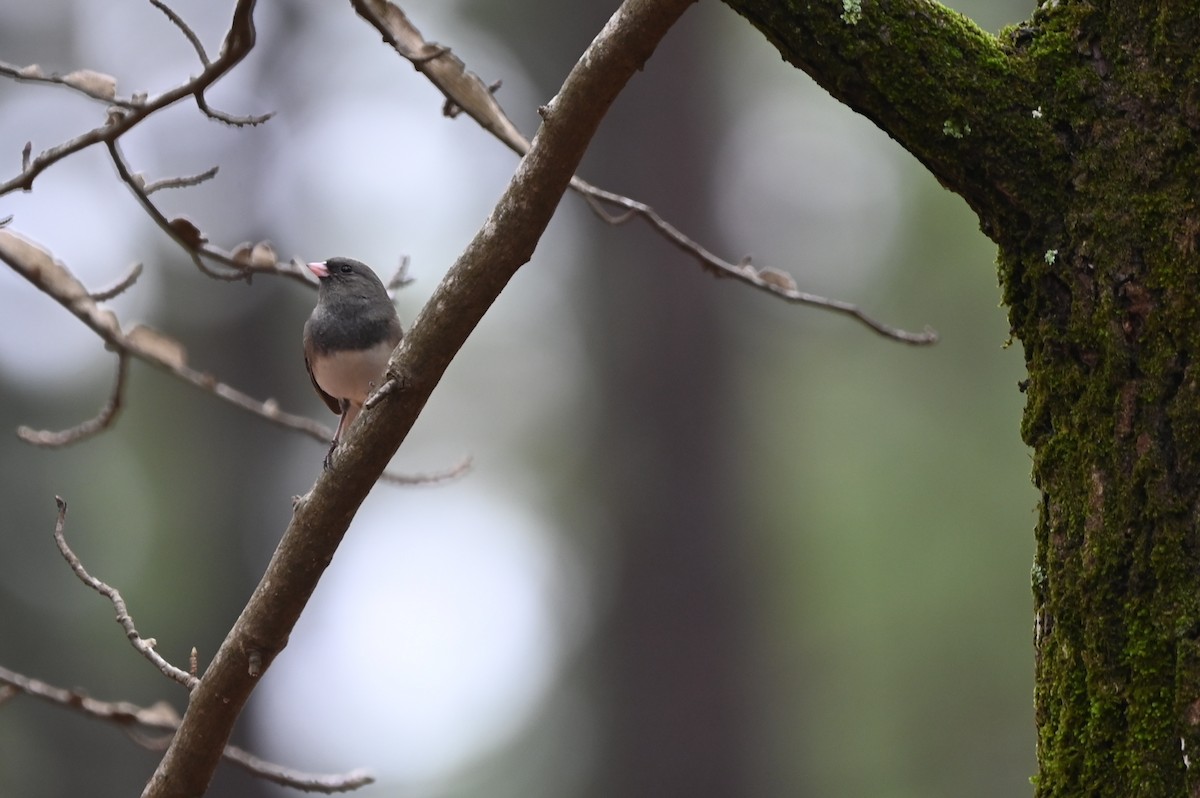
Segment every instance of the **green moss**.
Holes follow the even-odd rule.
[[[841,16],[842,21],[849,25],[856,25],[861,20],[862,16],[861,0],[843,0],[842,4],[843,8]]]
[[[943,135],[958,139],[963,138],[971,133],[971,127],[969,123],[965,123],[961,125],[951,120],[944,120],[942,127]]]

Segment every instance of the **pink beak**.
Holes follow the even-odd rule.
[[[315,262],[313,263],[308,263],[307,268],[315,275],[319,278],[324,278],[329,276],[328,268],[324,262]]]

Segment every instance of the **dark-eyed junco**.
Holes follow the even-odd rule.
[[[371,390],[381,385],[389,356],[402,337],[402,329],[397,312],[381,280],[368,266],[356,260],[338,257],[319,263],[311,263],[307,266],[319,279],[318,301],[304,327],[303,342],[306,366],[315,389],[327,406],[341,417],[324,462],[327,469],[343,434],[357,416]]]

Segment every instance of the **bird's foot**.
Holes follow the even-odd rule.
[[[323,460],[323,466],[324,470],[328,470],[331,467],[333,455],[339,444],[339,440],[336,438],[331,441],[330,446]]]

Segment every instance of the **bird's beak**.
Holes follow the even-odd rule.
[[[315,262],[313,263],[308,263],[307,267],[314,275],[320,279],[325,278],[329,276],[328,268],[324,262]]]

